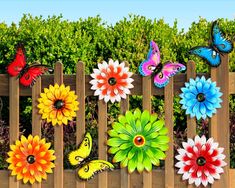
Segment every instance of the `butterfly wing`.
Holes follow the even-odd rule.
[[[48,66],[37,64],[39,65],[35,65],[31,66],[28,68],[27,69],[20,78],[20,82],[23,86],[28,87],[32,87],[36,81],[36,79],[46,72],[49,71],[51,71],[51,68],[47,67]]]
[[[17,48],[16,49],[16,54],[14,59],[13,62],[10,63],[7,67],[7,71],[10,76],[15,76],[19,75],[21,71],[25,68],[26,64],[26,60],[25,49],[23,45],[22,44],[18,44]]]
[[[215,21],[214,23],[213,21],[212,30],[212,43],[220,52],[224,53],[228,53],[232,51],[233,50],[233,46],[232,42],[225,38],[224,35],[220,29],[219,29],[217,21]]]
[[[112,164],[106,161],[102,160],[93,160],[85,164],[79,169],[78,169],[77,173],[79,178],[83,180],[88,180],[92,178],[93,178],[93,176],[97,173],[101,172],[105,170],[111,170],[115,167]]]
[[[89,156],[92,148],[92,138],[90,134],[91,133],[86,133],[85,136],[78,149],[69,153],[68,158],[69,161],[71,165],[76,166],[74,165],[79,165],[82,161]]]
[[[152,74],[156,68],[157,66],[160,62],[160,53],[159,49],[157,45],[154,41],[151,41],[150,44],[150,48],[149,52],[147,56],[147,60],[144,60],[139,66],[139,73],[143,76],[148,76]]]
[[[156,86],[160,88],[165,87],[169,82],[169,78],[173,76],[179,72],[185,70],[186,70],[186,68],[183,64],[177,63],[176,63],[169,62],[165,63],[162,69],[159,73],[155,75],[154,80],[155,87]]]
[[[218,53],[212,48],[205,46],[200,46],[192,48],[189,52],[191,54],[197,55],[198,56],[205,60],[210,66],[215,67],[219,66],[221,63],[221,61],[220,54]]]

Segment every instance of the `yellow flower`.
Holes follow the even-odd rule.
[[[41,98],[37,99],[39,103],[37,107],[39,108],[39,113],[42,114],[42,119],[46,119],[48,123],[52,122],[52,125],[55,126],[56,124],[60,125],[64,124],[67,125],[69,120],[71,121],[76,115],[75,111],[79,110],[78,105],[77,96],[74,91],[70,91],[70,87],[69,86],[65,87],[63,83],[60,87],[58,84],[53,85],[55,86],[50,85],[49,88],[45,88],[43,93],[40,94]]]
[[[29,182],[32,184],[36,181],[41,182],[43,178],[44,179],[47,179],[47,173],[52,173],[52,168],[56,167],[55,166],[51,161],[55,160],[56,158],[54,155],[54,150],[49,150],[51,144],[45,142],[45,138],[40,140],[38,135],[34,137],[30,134],[27,139],[25,136],[21,136],[21,140],[17,140],[15,144],[11,145],[10,146],[10,151],[8,153],[9,158],[7,160],[8,163],[10,163],[8,169],[13,171],[11,173],[12,176],[16,176],[17,180],[19,180],[23,179],[23,183],[25,183]]]

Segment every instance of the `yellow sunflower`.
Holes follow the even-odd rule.
[[[38,99],[39,105],[38,103],[39,113],[42,114],[42,119],[46,119],[48,123],[52,122],[52,125],[55,126],[56,124],[60,125],[64,124],[67,125],[69,120],[71,121],[76,115],[75,111],[79,110],[78,106],[79,102],[76,100],[77,96],[74,91],[70,91],[70,87],[69,86],[65,87],[63,83],[60,87],[58,84],[53,85],[55,86],[50,85],[49,88],[45,88],[43,93],[40,94],[41,98]]]
[[[39,136],[35,136],[29,135],[27,139],[25,136],[21,136],[21,140],[17,140],[15,144],[9,146],[11,151],[8,152],[9,159],[8,157],[7,162],[10,163],[9,168],[7,169],[12,170],[11,175],[16,176],[17,180],[21,180],[22,179],[25,184],[29,181],[32,185],[35,181],[41,182],[44,178],[46,181],[47,177],[47,173],[52,173],[52,168],[56,167],[55,166],[51,161],[55,160],[56,158],[54,155],[54,150],[49,150],[49,149],[51,145],[50,143],[46,143],[45,138],[40,140]]]

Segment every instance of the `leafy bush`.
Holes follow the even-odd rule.
[[[75,66],[78,60],[85,62],[87,74],[91,73],[93,68],[97,66],[97,62],[111,58],[121,61],[127,60],[130,65],[131,71],[137,73],[138,66],[142,60],[146,58],[149,47],[150,40],[154,40],[160,45],[162,63],[167,60],[177,61],[186,64],[189,59],[196,61],[197,72],[208,72],[208,66],[200,59],[194,56],[189,56],[188,52],[191,47],[199,45],[207,45],[210,38],[209,34],[211,23],[201,17],[198,22],[193,22],[188,31],[178,30],[176,21],[171,28],[163,19],[157,20],[151,20],[141,16],[132,15],[119,21],[114,25],[107,25],[99,16],[82,19],[72,22],[63,19],[61,15],[49,17],[45,19],[42,17],[34,17],[25,14],[17,25],[13,23],[9,26],[4,23],[0,23],[0,73],[5,73],[5,68],[8,63],[12,61],[15,53],[15,46],[19,41],[25,44],[27,59],[30,63],[37,61],[53,67],[56,61],[61,60],[64,65],[64,74],[70,74],[75,73]],[[90,97],[87,100],[86,111],[87,129],[91,132],[94,139],[95,148],[97,148],[97,113],[96,98]],[[185,138],[186,118],[179,104],[179,98],[175,97],[174,102],[175,135],[178,141]],[[31,131],[31,99],[24,96],[21,100],[21,115],[20,122],[28,135]],[[74,121],[70,126],[66,128],[65,139],[65,154],[75,147],[70,145],[75,144],[75,135],[66,138],[66,135],[74,134],[75,129]],[[231,39],[235,35],[235,20],[228,20],[220,19],[219,22],[221,27]],[[152,102],[153,106],[153,110],[164,116],[164,102],[162,97],[153,97]],[[119,109],[119,104],[109,105],[109,124],[114,121]],[[130,96],[130,108],[141,108],[142,96]],[[43,134],[52,142],[53,136],[53,129],[44,124]],[[4,109],[2,112],[2,118],[8,123],[8,102],[3,97]],[[230,71],[235,71],[235,50],[230,55]],[[230,96],[230,111],[234,113],[235,107],[235,96]],[[198,131],[202,133],[207,133],[206,122],[198,122],[206,128]],[[232,159],[235,159],[235,151],[231,149]],[[231,162],[232,167],[235,167],[235,163]]]

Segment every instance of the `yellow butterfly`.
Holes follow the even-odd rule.
[[[93,178],[94,174],[101,172],[105,170],[111,170],[115,167],[112,164],[106,161],[102,160],[94,160],[87,162],[86,163],[86,158],[88,158],[90,154],[92,147],[92,138],[90,134],[91,133],[86,133],[84,138],[78,149],[69,153],[68,155],[68,159],[71,165],[76,166],[78,166],[78,170],[77,171],[78,177],[83,180],[88,180],[92,178]]]

